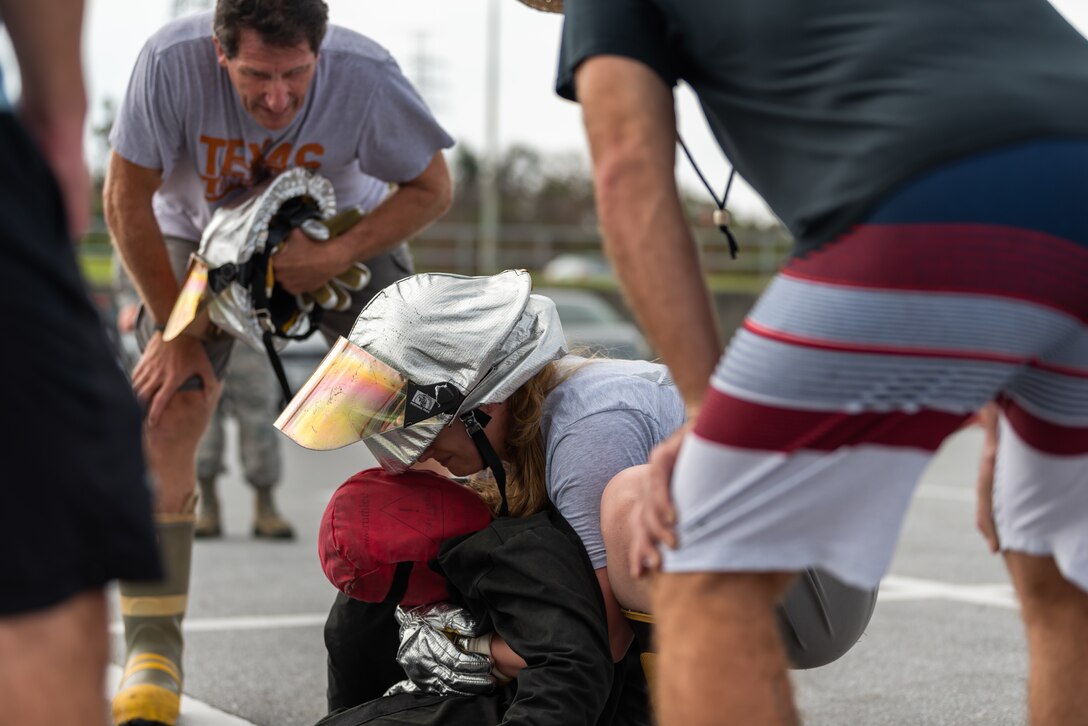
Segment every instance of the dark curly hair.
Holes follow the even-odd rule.
[[[324,0],[217,0],[213,23],[213,32],[227,58],[233,58],[237,55],[240,36],[243,29],[254,29],[266,44],[281,47],[292,46],[306,40],[314,53],[317,53],[327,28],[328,8]]]

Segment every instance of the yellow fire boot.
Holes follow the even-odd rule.
[[[216,491],[216,479],[198,479],[199,489],[199,504],[194,533],[196,538],[218,538],[222,535],[219,502]]]
[[[158,538],[165,574],[163,581],[152,583],[121,582],[120,600],[126,638],[126,662],[123,676],[112,702],[112,712],[115,725],[148,726],[175,726],[179,715],[183,681],[181,665],[183,644],[181,624],[186,611],[194,527],[194,515],[157,515]]]
[[[253,528],[253,536],[258,538],[281,539],[293,539],[295,535],[292,525],[280,515],[275,505],[271,486],[255,487],[255,518]]]

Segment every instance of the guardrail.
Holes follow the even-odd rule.
[[[540,269],[549,261],[561,254],[601,255],[601,239],[596,229],[588,227],[549,225],[507,225],[501,228],[498,245],[498,267],[502,269],[513,268]],[[736,260],[730,259],[726,239],[715,229],[701,229],[694,231],[701,250],[705,270],[710,274],[737,273],[767,277],[774,273],[789,253],[791,240],[780,228],[737,228],[736,234],[741,251]],[[480,269],[478,262],[478,227],[469,224],[436,223],[412,240],[411,246],[417,269],[440,270],[469,274],[480,274],[489,271]]]
[[[551,260],[562,254],[574,254],[601,257],[600,233],[594,227],[558,225],[504,225],[500,231],[497,253],[499,269],[520,268],[539,270]],[[736,227],[735,231],[741,251],[736,260],[730,259],[726,239],[714,228],[700,228],[693,230],[701,251],[705,271],[709,274],[747,274],[767,278],[775,272],[789,252],[791,241],[781,228]],[[478,247],[479,229],[475,224],[439,222],[430,226],[410,241],[415,267],[420,270],[453,272],[463,274],[482,274],[494,271],[480,268]],[[105,228],[97,219],[89,238],[100,243],[84,245],[82,253],[87,259],[108,258],[112,252],[104,240]]]

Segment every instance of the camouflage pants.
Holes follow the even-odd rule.
[[[200,480],[213,479],[225,471],[223,456],[225,445],[224,421],[229,415],[237,421],[240,456],[246,481],[252,486],[258,488],[272,487],[280,480],[281,464],[278,435],[272,424],[278,414],[279,389],[266,354],[255,350],[242,342],[233,346],[224,381],[222,396],[199,446],[197,454],[197,475]]]

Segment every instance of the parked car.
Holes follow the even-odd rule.
[[[651,349],[637,327],[626,319],[604,298],[589,290],[574,288],[546,288],[534,289],[534,293],[545,295],[555,301],[567,341],[568,347],[603,356],[626,359],[648,359],[651,354]],[[321,333],[316,333],[305,340],[289,342],[279,354],[293,392],[297,392],[320,363],[330,348]]]
[[[627,359],[648,359],[652,353],[650,347],[637,327],[622,317],[612,305],[599,295],[589,290],[574,288],[537,288],[533,292],[549,297],[555,302],[569,348],[583,350],[607,357]]]
[[[591,280],[612,279],[612,273],[609,263],[600,255],[588,253],[564,253],[553,258],[544,265],[540,273],[540,279],[547,283],[558,284],[584,283]]]

